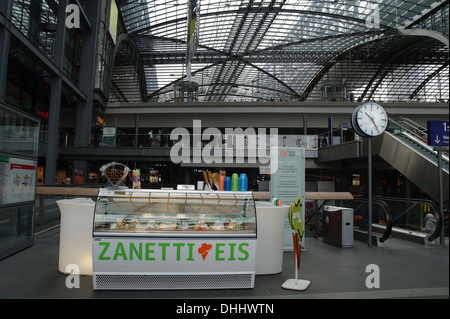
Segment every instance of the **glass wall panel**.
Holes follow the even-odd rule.
[[[0,108],[0,151],[11,152],[18,152],[30,155],[37,156],[38,152],[38,146],[36,142],[39,136],[39,126],[37,122],[2,108]]]
[[[56,37],[57,14],[59,2],[59,0],[13,0],[12,17],[12,22],[37,48],[51,60],[53,60],[55,47]]]
[[[40,121],[0,103],[0,260],[24,248],[31,246],[33,242],[34,214],[36,186],[36,177],[38,154],[39,122]]]
[[[31,245],[33,240],[33,225],[34,203],[23,206],[19,206],[0,208],[0,260],[17,251],[25,248]]]

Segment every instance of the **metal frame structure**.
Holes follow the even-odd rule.
[[[448,13],[449,1],[414,0],[408,1],[389,0],[377,1],[243,0],[199,0],[199,37],[198,46],[192,61],[192,81],[199,85],[199,102],[263,101],[278,100],[288,101],[321,100],[318,92],[323,84],[330,81],[345,83],[345,95],[339,96],[338,100],[346,100],[350,94],[362,100],[373,99],[383,100],[389,95],[402,100],[419,99],[427,101],[448,100],[448,81],[441,80],[448,77]],[[158,0],[146,1],[117,0],[127,34],[138,50],[141,58],[149,100],[162,102],[173,101],[173,85],[186,77],[186,54],[188,1],[175,0],[167,1]],[[413,37],[402,31],[411,29],[438,32],[447,44],[421,33]],[[124,98],[116,97],[113,101],[124,102]]]

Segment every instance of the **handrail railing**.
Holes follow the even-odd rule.
[[[392,223],[393,222],[408,213],[413,209],[420,205],[428,205],[433,209],[429,212],[431,213],[433,210],[433,214],[436,220],[436,226],[434,232],[428,236],[428,241],[432,241],[440,237],[443,221],[444,219],[438,205],[435,201],[428,199],[416,199],[406,198],[386,197],[382,197],[382,201],[389,201],[396,202],[414,204],[409,207],[399,214],[392,219]]]
[[[190,133],[184,134],[156,134],[151,138],[146,134],[132,134],[120,133],[115,135],[93,134],[84,134],[76,135],[73,133],[66,133],[60,136],[60,147],[85,147],[140,148],[170,148],[176,144],[188,141],[191,147],[203,146],[208,145],[213,146],[232,147],[242,149],[262,148],[270,149],[272,143],[276,143],[281,146],[294,147],[302,147],[308,150],[316,150],[319,148],[318,139],[318,135],[288,134],[271,134],[247,132],[239,133],[233,132],[229,132],[210,135],[205,133],[199,134],[194,134]]]
[[[383,234],[378,241],[383,242],[390,238],[392,230],[393,225],[393,221],[390,208],[388,204],[384,201],[379,199],[372,199],[372,204],[375,205],[379,205],[382,209],[384,212],[386,217],[386,221],[385,230]],[[368,199],[366,198],[357,198],[358,197],[354,198],[354,202],[368,203]]]
[[[428,138],[428,134],[427,129],[420,125],[406,118],[403,118],[398,121],[389,119],[389,124],[388,131],[396,134],[400,134],[406,137],[428,151],[436,155],[437,155],[437,151],[431,146],[429,146],[427,142]],[[449,162],[448,153],[442,155],[445,162]]]
[[[399,128],[400,128],[402,132],[407,132],[413,135],[420,140],[422,140],[426,141],[427,139],[427,129],[419,124],[416,123],[406,118],[401,118],[401,119],[397,121],[392,119],[389,119],[390,124],[389,129],[390,130],[394,129],[391,124],[393,124]]]

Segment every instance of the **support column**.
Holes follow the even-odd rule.
[[[132,146],[137,147],[139,146],[139,115],[136,115],[135,118],[135,132],[134,145]]]
[[[2,19],[0,22],[0,102],[4,102],[6,97],[6,90],[7,74],[9,53],[10,35],[9,25],[11,17],[12,0],[4,0],[0,2],[0,19]],[[2,22],[6,23],[4,26]]]
[[[89,146],[91,139],[94,93],[94,85],[96,70],[98,33],[99,27],[100,13],[102,1],[86,1],[85,13],[92,27],[92,31],[83,34],[83,39],[80,63],[80,71],[79,88],[87,97],[86,102],[78,102],[76,118],[76,146]],[[87,161],[74,161],[74,169],[82,170],[84,173],[84,183],[88,182]]]
[[[51,87],[50,104],[49,111],[48,132],[48,136],[45,169],[45,173],[44,180],[45,184],[52,185],[56,183],[56,170],[59,151],[58,145],[59,137],[60,106],[61,102],[62,88],[62,78],[51,78]]]
[[[60,115],[62,91],[63,87],[62,80],[60,77],[53,77],[51,80],[51,90],[49,112],[48,139],[46,157],[44,183],[50,185],[55,184],[56,180],[56,170],[59,151],[59,129]],[[58,9],[58,21],[56,33],[56,37],[54,62],[60,71],[63,65],[66,29],[65,28],[65,20],[66,14],[65,9],[68,3],[68,0],[61,0]]]

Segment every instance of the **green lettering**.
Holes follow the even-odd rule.
[[[180,259],[181,251],[181,247],[182,247],[186,244],[182,243],[173,243],[173,246],[177,247],[177,259],[175,260],[179,261]]]
[[[230,255],[228,260],[233,261],[235,260],[234,254],[234,250],[236,245],[236,243],[231,243],[229,244],[230,248]]]
[[[225,259],[226,258],[221,258],[220,255],[222,253],[224,253],[224,250],[220,250],[220,246],[225,246],[225,244],[223,243],[217,243],[216,246],[216,250],[215,248],[216,254],[216,261],[224,261]]]
[[[243,257],[239,257],[238,259],[242,261],[244,261],[248,259],[249,258],[249,254],[244,248],[244,246],[247,246],[248,248],[249,244],[247,243],[241,243],[238,248],[240,252],[245,256]]]
[[[155,243],[146,243],[145,248],[145,260],[155,261],[154,260],[156,259],[153,257],[149,257],[151,256],[149,255],[154,253],[154,250],[149,248],[155,246]]]
[[[195,245],[194,243],[188,243],[187,245],[189,248],[189,254],[187,260],[188,261],[194,261],[193,254],[193,249]]]
[[[104,247],[98,258],[98,260],[109,260],[112,258],[110,257],[105,257],[105,254],[108,249],[110,246],[110,242],[99,242],[99,245],[104,246]]]
[[[118,242],[116,250],[114,255],[113,260],[118,260],[116,259],[120,256],[124,259],[122,260],[127,260],[127,258],[125,250],[122,242]]]
[[[162,249],[161,256],[161,260],[164,261],[166,260],[166,247],[170,246],[170,243],[159,243],[158,246],[160,246]]]
[[[142,260],[142,243],[139,243],[139,248],[136,248],[136,247],[134,243],[130,243],[130,260],[133,260],[133,255],[135,255],[136,256],[138,260]]]

